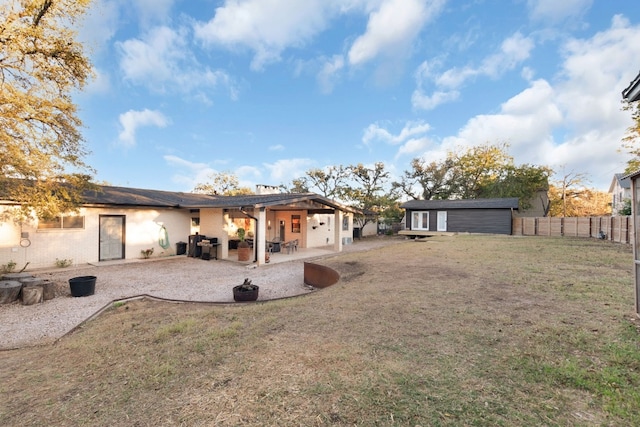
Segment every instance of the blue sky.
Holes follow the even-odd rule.
[[[84,92],[75,96],[85,128],[89,162],[97,171],[96,180],[114,185],[174,191],[190,191],[214,172],[233,172],[244,186],[288,184],[309,169],[335,165],[383,163],[395,178],[410,168],[413,157],[439,161],[449,152],[485,143],[508,143],[515,162],[549,166],[560,176],[570,173],[586,173],[591,187],[607,191],[614,173],[623,171],[628,156],[619,150],[622,136],[631,124],[630,112],[621,111],[621,92],[640,71],[640,7],[635,1],[573,0],[153,0],[96,0],[79,33],[97,73]]]

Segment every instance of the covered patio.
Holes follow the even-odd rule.
[[[353,236],[353,215],[356,211],[335,201],[313,193],[275,193],[212,198],[203,204],[191,207],[192,212],[198,215],[199,233],[209,238],[215,238],[218,244],[217,259],[228,260],[238,259],[235,250],[239,241],[237,233],[240,228],[244,229],[247,239],[252,243],[252,255],[249,261],[257,266],[266,264],[268,258],[270,263],[276,263],[294,259],[342,251],[343,244],[351,244]]]

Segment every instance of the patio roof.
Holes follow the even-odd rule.
[[[357,213],[355,209],[314,193],[284,193],[255,195],[225,196],[217,196],[202,194],[131,188],[125,187],[99,186],[99,190],[88,190],[83,193],[83,200],[85,205],[168,208],[198,209],[207,208],[240,209],[257,209],[271,207],[285,206],[312,209],[319,209],[323,206],[348,212]]]

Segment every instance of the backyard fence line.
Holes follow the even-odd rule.
[[[519,217],[513,218],[512,235],[535,236],[555,236],[596,238],[605,239],[613,242],[620,243],[631,244],[633,239],[633,222],[631,216],[601,216],[597,217]]]

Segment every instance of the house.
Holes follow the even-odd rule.
[[[153,249],[153,257],[174,255],[195,234],[218,240],[217,257],[221,259],[229,258],[229,250],[241,226],[253,240],[254,261],[259,265],[263,264],[270,241],[286,242],[296,240],[299,248],[330,246],[337,252],[342,251],[342,245],[350,243],[353,236],[353,218],[357,211],[315,193],[279,193],[233,196],[221,196],[108,186],[98,186],[98,190],[84,191],[82,208],[76,213],[62,216],[52,221],[34,219],[26,223],[0,222],[0,266],[13,262],[20,268],[29,262],[29,269],[54,267],[57,260],[71,260],[76,265],[104,261],[142,258],[141,251]],[[2,201],[0,205],[0,213],[16,206],[11,201]]]
[[[608,191],[611,195],[612,199],[611,205],[612,209],[612,215],[615,216],[620,215],[619,211],[620,211],[624,208],[626,203],[630,202],[631,198],[631,183],[629,178],[626,174],[620,173],[616,173],[613,178]]]
[[[622,91],[622,95],[623,99],[629,102],[635,102],[640,100],[640,72],[634,80],[630,82],[629,86]]]
[[[640,317],[640,252],[639,248],[640,240],[635,232],[634,237],[633,251],[634,257],[634,272],[635,292],[634,290],[636,316]],[[638,196],[640,189],[640,171],[636,171],[627,176],[631,183],[632,210],[633,226],[633,230],[640,230],[639,214],[636,210],[639,203]],[[640,72],[624,91],[623,89],[622,95],[623,99],[629,102],[636,102],[640,100]]]
[[[495,198],[491,199],[441,200],[411,200],[399,206],[405,210],[405,229],[399,232],[399,234],[414,236],[432,235],[441,232],[458,232],[504,234],[511,234],[513,213],[518,210],[518,198]]]

